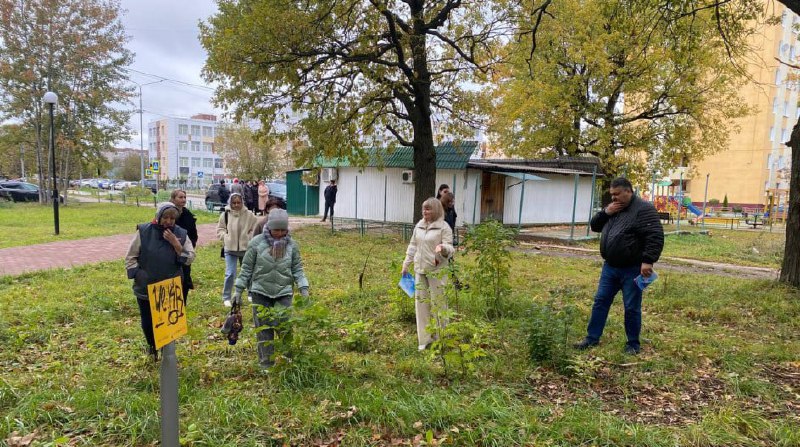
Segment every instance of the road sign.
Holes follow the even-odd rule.
[[[183,297],[181,275],[148,285],[148,295],[152,318],[153,329],[156,347],[158,349],[186,334],[188,329]]]
[[[146,169],[145,171],[145,175],[148,176],[152,176],[153,173],[151,169]]]
[[[152,164],[152,171],[158,173],[160,170],[160,164],[158,161],[154,161]]]
[[[204,175],[203,171],[199,171],[196,173],[196,177],[199,178],[203,178],[204,176]]]

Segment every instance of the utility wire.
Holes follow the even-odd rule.
[[[211,87],[206,86],[187,82],[169,78],[162,76],[144,72],[130,68],[122,68],[126,71],[146,76],[165,81],[187,86],[205,90],[213,92],[215,89]]]

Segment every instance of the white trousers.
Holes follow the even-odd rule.
[[[428,345],[433,339],[434,335],[428,332],[427,327],[431,321],[432,313],[437,325],[440,329],[444,329],[448,323],[447,318],[441,313],[447,310],[447,304],[444,289],[447,279],[446,272],[440,271],[430,274],[423,274],[417,273],[415,280],[415,302],[417,333],[419,345]]]

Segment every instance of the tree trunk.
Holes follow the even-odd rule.
[[[800,288],[800,230],[800,195],[800,121],[794,127],[788,145],[792,152],[789,200],[787,204],[788,208],[788,217],[786,221],[786,237],[783,261],[780,276],[780,281]]]
[[[422,218],[422,204],[428,198],[435,195],[436,187],[436,158],[431,117],[431,76],[428,68],[426,32],[424,28],[425,21],[424,12],[424,2],[411,3],[412,26],[414,30],[410,38],[411,54],[412,52],[414,78],[410,80],[414,90],[413,111],[409,111],[413,127],[414,173],[415,184],[414,205],[414,224]]]
[[[432,132],[432,127],[428,118],[426,130],[423,122],[419,125],[423,129],[415,128],[414,155],[414,177],[415,181],[414,206],[414,223],[418,222],[422,217],[422,205],[425,200],[435,195],[436,185],[436,155]]]

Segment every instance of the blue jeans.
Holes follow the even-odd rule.
[[[634,278],[640,274],[640,266],[617,268],[604,263],[601,273],[592,311],[587,330],[587,341],[597,343],[603,333],[610,307],[617,293],[622,290],[624,309],[624,324],[628,345],[638,348],[640,344],[642,292],[634,282]]]
[[[225,262],[226,266],[222,296],[223,300],[231,300],[232,291],[236,277],[237,271],[237,263],[241,264],[241,262],[244,256],[244,252],[231,252],[225,251]]]

